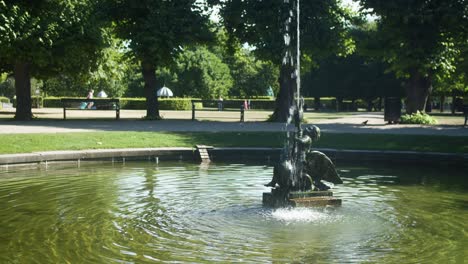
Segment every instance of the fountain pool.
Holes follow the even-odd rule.
[[[262,192],[270,190],[262,185],[271,179],[273,169],[270,165],[218,164],[205,165],[178,162],[159,164],[140,162],[122,164],[82,164],[81,168],[53,167],[46,169],[0,171],[0,263],[158,263],[162,262],[183,263],[239,262],[244,263],[296,262],[311,263],[397,263],[403,261],[407,263],[461,263],[467,254],[468,182],[466,170],[449,171],[444,169],[406,167],[400,170],[377,167],[337,166],[345,184],[337,186],[334,191],[336,197],[343,199],[343,206],[336,208],[293,208],[271,209],[262,207]]]

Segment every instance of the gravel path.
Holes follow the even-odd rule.
[[[6,119],[0,119],[0,134],[29,133],[56,133],[79,132],[112,131],[192,131],[196,132],[203,131],[211,132],[226,131],[286,131],[286,124],[256,121],[265,119],[269,112],[247,112],[247,122],[243,123],[238,122],[239,112],[223,112],[211,111],[200,112],[199,116],[203,119],[219,119],[223,121],[190,121],[191,115],[190,111],[163,111],[163,115],[170,119],[158,121],[140,121],[143,111],[122,111],[120,120],[105,119],[101,120],[71,119],[65,121],[61,119],[61,109],[39,109],[34,113],[42,118],[51,118],[27,122],[13,121]],[[338,133],[401,134],[425,135],[468,136],[468,127],[456,126],[427,126],[405,125],[385,125],[382,114],[366,113],[342,118],[319,120],[315,124],[319,126],[323,133]],[[98,111],[93,112],[86,112],[86,117],[92,118],[113,117],[113,112]],[[70,116],[67,112],[67,117],[73,117],[73,114],[78,118],[83,118],[84,111],[77,111]],[[11,114],[3,111],[2,116]],[[367,120],[367,126],[361,123]]]

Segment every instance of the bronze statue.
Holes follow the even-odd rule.
[[[303,133],[297,133],[300,135],[295,138],[295,147],[297,148],[298,158],[297,162],[294,164],[288,159],[283,159],[279,165],[275,166],[272,180],[264,186],[276,188],[277,189],[287,189],[287,191],[303,191],[312,190],[319,191],[328,190],[330,187],[323,183],[322,180],[337,184],[343,183],[335,168],[332,161],[322,152],[311,150],[312,143],[316,141],[320,138],[320,129],[315,126],[309,126],[304,129]],[[291,179],[295,172],[300,174],[298,182],[295,184],[291,183]]]

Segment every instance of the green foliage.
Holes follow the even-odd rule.
[[[191,110],[192,108],[191,102],[192,98],[159,98],[159,106],[161,110]],[[146,109],[146,98],[119,98],[121,110],[122,109],[141,110]],[[46,97],[43,101],[44,107],[55,108],[62,108],[61,97]],[[196,106],[197,109],[201,109],[202,105],[199,103],[197,103]],[[83,98],[85,97],[76,97],[76,99]]]
[[[4,108],[3,107],[3,103],[10,103],[10,102],[9,98],[5,97],[1,97],[0,95],[0,109]]]
[[[212,99],[226,96],[229,90],[232,86],[233,81],[228,66],[221,61],[217,56],[204,47],[199,47],[197,48],[187,49],[182,53],[179,56],[177,60],[177,82],[174,87],[174,92],[181,95],[206,99]]]
[[[5,96],[11,98],[13,98],[16,93],[15,92],[15,81],[13,77],[8,77],[6,76],[0,84],[0,95]]]
[[[13,70],[13,64],[17,61],[23,61],[32,65],[33,75],[42,74],[51,74],[66,71],[72,73],[85,72],[91,68],[99,57],[99,49],[105,43],[101,28],[102,24],[96,15],[96,4],[92,0],[72,2],[56,0],[42,1],[8,1],[0,0],[0,53],[3,69],[9,71]]]
[[[10,1],[0,0],[0,72],[14,72],[17,79],[15,84],[18,105],[16,109],[15,119],[22,120],[32,120],[30,84],[29,79],[34,76],[41,78],[66,73],[70,75],[77,75],[90,71],[95,67],[100,57],[101,50],[106,44],[106,38],[103,21],[98,14],[101,2],[92,0],[74,1],[51,0],[23,1]]]
[[[125,75],[128,69],[130,63],[124,56],[124,45],[121,41],[114,39],[113,40],[112,46],[103,50],[103,58],[100,62],[96,70],[90,73],[86,84],[97,92],[104,90],[109,97],[121,97],[125,92],[128,86],[126,82]]]
[[[77,97],[86,96],[89,89],[93,89],[93,87],[88,86],[86,78],[81,78],[84,76],[78,76],[63,74],[48,78],[44,81],[44,85],[41,89],[49,96]]]
[[[128,47],[127,51],[138,61],[144,61],[152,63],[156,65],[167,66],[172,63],[177,54],[182,51],[181,47],[195,42],[211,40],[212,36],[208,26],[208,17],[203,14],[203,6],[194,0],[175,1],[159,0],[144,0],[140,1],[126,0],[107,0],[107,9],[110,17],[114,20],[115,24],[114,28],[117,36],[128,41]]]
[[[45,97],[43,100],[43,107],[50,108],[58,108],[62,107],[61,98],[62,97]]]
[[[425,124],[429,125],[436,124],[437,122],[437,120],[431,116],[425,113],[417,111],[417,112],[412,114],[408,114],[402,115],[401,119],[401,123],[404,124]]]
[[[6,97],[1,97],[0,95],[0,103],[10,103],[10,99]]]
[[[32,101],[32,107],[35,108],[42,108],[43,106],[43,97],[41,96],[33,96],[31,97]]]
[[[404,91],[400,81],[392,73],[384,73],[387,67],[384,63],[357,55],[353,55],[346,57],[339,57],[333,56],[320,61],[320,67],[304,77],[303,86],[305,96],[316,96],[320,97],[327,96],[354,98],[373,98],[381,96],[404,96]]]
[[[284,54],[284,44],[283,33],[285,32],[284,25],[284,21],[289,15],[291,5],[285,4],[285,1],[281,0],[260,1],[254,0],[233,0],[224,2],[221,11],[224,23],[232,41],[237,37],[241,43],[247,42],[255,48],[254,52],[260,59],[272,61],[276,65],[280,65]],[[350,17],[346,10],[341,8],[338,1],[332,0],[328,1],[314,0],[301,1],[301,45],[303,54],[315,59],[323,55],[327,55],[331,52],[340,52],[343,54],[349,53],[353,48],[353,44],[349,37],[345,28]]]
[[[407,112],[412,113],[424,110],[425,103],[434,85],[438,91],[448,91],[453,90],[453,75],[458,75],[458,72],[466,57],[466,50],[468,46],[468,11],[465,0],[416,0],[412,1],[398,0],[360,0],[364,10],[377,16],[376,27],[369,27],[366,38],[366,50],[376,58],[380,58],[388,63],[390,71],[394,72],[399,78],[406,79]]]
[[[168,99],[162,98],[158,100],[159,104],[159,110],[191,110],[192,108],[191,102],[192,98],[172,98]],[[133,110],[142,109],[146,109],[146,98],[120,98],[121,109],[135,109]]]
[[[465,45],[468,37],[468,11],[464,0],[421,1],[389,0],[362,0],[361,5],[379,16],[377,31],[377,36],[381,45],[380,49],[385,60],[389,62],[393,70],[401,76],[407,76],[413,68],[424,74],[447,74],[455,70],[455,62],[460,53],[461,45]]]
[[[121,109],[130,109],[135,110],[146,109],[146,99],[144,98],[120,98],[120,105]]]

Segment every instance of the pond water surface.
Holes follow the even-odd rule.
[[[462,263],[467,254],[468,190],[467,169],[459,169],[455,171],[422,167],[416,168],[407,167],[398,170],[379,167],[342,166],[338,168],[345,184],[334,187],[334,195],[344,200],[340,208],[292,209],[270,209],[262,207],[262,192],[270,191],[262,185],[271,179],[273,168],[269,166],[234,164],[218,164],[204,165],[188,163],[166,163],[157,165],[153,163],[135,162],[136,163],[84,165],[80,167],[0,171],[0,263],[210,263],[214,262],[263,263],[279,262],[324,263]]]

